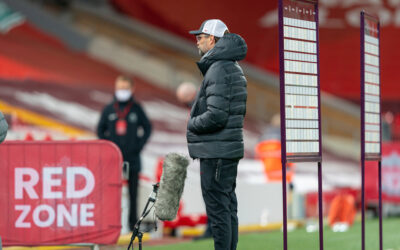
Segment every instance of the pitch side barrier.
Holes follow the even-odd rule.
[[[115,144],[107,141],[97,140],[99,141],[73,141],[45,142],[9,141],[0,145],[0,167],[1,171],[0,180],[0,233],[4,246],[31,246],[76,244],[80,243],[99,244],[115,244],[119,238],[121,227],[121,191],[122,187],[121,174],[122,158],[121,153]]]
[[[318,188],[319,210],[319,233],[320,249],[323,249],[322,184],[322,158],[321,135],[321,112],[319,66],[318,14],[318,2],[310,0],[279,0],[279,32],[280,74],[280,96],[281,118],[282,181],[283,197],[283,249],[287,250],[287,222],[286,165],[290,162],[316,162],[318,166]]]
[[[361,91],[360,95],[361,103],[361,156],[362,208],[362,250],[365,250],[365,161],[378,161],[379,215],[379,245],[381,250],[383,249],[382,224],[382,169],[381,165],[382,145],[381,140],[382,136],[381,121],[381,92],[380,69],[380,24],[379,19],[362,11],[360,14],[360,59],[361,63],[360,86]]]

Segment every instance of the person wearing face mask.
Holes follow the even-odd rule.
[[[119,147],[122,153],[124,161],[129,163],[129,177],[128,181],[129,185],[130,206],[129,219],[129,225],[132,232],[137,219],[137,194],[139,175],[141,168],[141,164],[140,153],[151,135],[151,124],[140,104],[133,98],[134,88],[134,83],[129,77],[123,76],[118,76],[115,82],[115,95],[113,101],[103,109],[97,129],[98,138],[112,141]]]

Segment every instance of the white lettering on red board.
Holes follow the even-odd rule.
[[[36,169],[27,167],[21,168],[15,168],[14,179],[14,197],[16,201],[21,200],[25,201],[28,199],[34,200],[39,198],[48,200],[65,199],[75,199],[64,204],[58,204],[54,207],[47,204],[42,204],[35,206],[23,204],[15,205],[15,211],[21,211],[15,222],[15,227],[20,228],[31,228],[33,224],[39,227],[47,227],[52,226],[63,227],[67,224],[72,227],[84,226],[86,227],[95,225],[93,220],[94,214],[95,204],[91,203],[72,203],[79,199],[84,198],[90,195],[95,186],[95,179],[93,174],[88,168],[79,166],[77,167],[69,167],[65,168],[65,175],[63,167],[46,167],[42,168],[41,176]],[[38,193],[40,177],[41,177],[41,196]],[[76,187],[79,179],[80,188]],[[85,185],[81,188],[83,181]]]

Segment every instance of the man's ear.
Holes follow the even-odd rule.
[[[215,39],[214,35],[211,35],[209,36],[210,40],[210,45],[214,45],[215,43]]]

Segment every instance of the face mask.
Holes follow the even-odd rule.
[[[132,95],[132,94],[131,90],[127,89],[119,89],[121,90],[116,90],[115,93],[116,99],[121,102],[124,102],[129,100]]]

